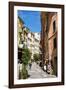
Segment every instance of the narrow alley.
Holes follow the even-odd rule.
[[[33,62],[30,70],[29,66],[28,65],[28,70],[29,78],[33,78],[31,79],[38,78],[48,78],[52,77],[53,78],[57,76],[48,74],[42,70],[40,66],[34,62]]]

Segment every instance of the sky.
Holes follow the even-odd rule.
[[[24,21],[24,25],[29,28],[31,32],[40,32],[41,30],[41,21],[40,12],[38,11],[30,11],[18,10],[18,16]]]

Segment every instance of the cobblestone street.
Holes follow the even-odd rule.
[[[32,64],[31,70],[28,65],[28,73],[30,76],[28,77],[33,79],[36,78],[45,78],[54,77],[52,78],[56,77],[56,76],[48,74],[42,70],[40,66],[34,62]]]

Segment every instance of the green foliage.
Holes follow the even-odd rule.
[[[31,58],[31,54],[28,48],[23,48],[22,53],[22,60],[23,64],[27,65],[29,61]]]
[[[26,68],[26,65],[23,64],[22,67],[21,79],[26,79],[28,76],[28,72]]]
[[[34,61],[36,62],[40,60],[40,55],[38,54],[34,54],[33,58],[34,56]]]
[[[28,72],[26,68],[27,68],[28,62],[29,62],[31,58],[31,54],[29,49],[24,46],[22,49],[22,59],[21,57],[22,61],[22,69],[20,77],[20,79],[24,79],[28,78]]]

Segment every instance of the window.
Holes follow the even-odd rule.
[[[54,48],[58,47],[57,46],[57,42],[56,37],[53,42]]]
[[[56,30],[56,21],[54,21],[53,24],[53,32],[57,31]]]

